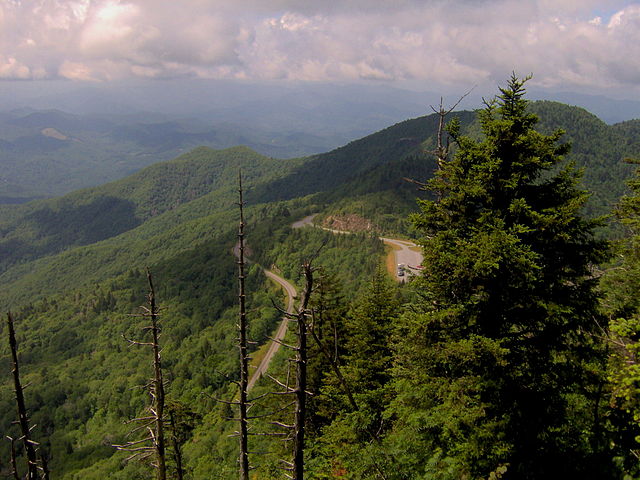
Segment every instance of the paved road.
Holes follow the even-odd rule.
[[[394,248],[393,252],[395,257],[395,265],[404,264],[407,268],[404,276],[398,276],[398,272],[396,270],[396,279],[400,282],[405,282],[408,275],[415,274],[420,270],[417,267],[422,265],[423,257],[422,252],[414,250],[417,246],[413,243],[408,241],[381,237],[380,239],[386,244],[400,248],[399,250]]]
[[[286,334],[289,320],[286,316],[282,319],[274,338],[276,341],[271,341],[267,352],[256,369],[250,377],[247,386],[247,391],[250,391],[258,380],[265,374],[273,357],[281,346],[279,342],[283,340]],[[294,300],[296,296],[296,291],[293,285],[281,277],[271,271],[265,270],[264,272],[266,276],[283,287],[287,294],[288,299],[286,312],[293,313],[294,309]]]
[[[401,263],[407,265],[407,273],[414,273],[419,270],[414,268],[422,264],[423,257],[421,253],[410,248],[417,246],[413,243],[408,241],[381,237],[379,238],[385,243],[394,246],[399,247],[399,250],[394,248],[393,252],[396,265]],[[282,319],[274,338],[277,341],[270,341],[269,347],[261,362],[249,379],[247,389],[249,391],[253,388],[255,384],[267,371],[270,363],[280,346],[279,342],[283,340],[286,334],[289,320],[286,316]],[[286,292],[288,298],[286,311],[289,313],[294,313],[294,300],[297,294],[294,286],[285,279],[270,271],[266,270],[264,272],[266,276],[283,287]],[[292,224],[292,228],[300,228],[308,225],[313,226],[314,213]],[[400,282],[406,281],[406,275],[402,277],[398,276],[396,271],[396,279]],[[350,232],[332,230],[324,228],[335,233],[340,233],[349,234]],[[237,244],[234,250],[234,254],[238,257]]]
[[[396,269],[395,277],[398,282],[405,282],[408,277],[418,273],[423,260],[422,252],[414,250],[418,245],[409,241],[380,237],[385,244],[397,247],[393,249],[394,261],[394,265],[403,264],[407,267],[405,274],[401,276],[398,275],[398,271]],[[301,228],[305,226],[315,226],[312,219],[318,214],[312,214],[292,224],[292,228]],[[353,232],[330,229],[325,227],[316,226],[319,228],[337,234],[350,234]]]
[[[295,222],[290,226],[293,228],[301,228],[308,225],[313,226],[313,221],[314,217],[318,214],[314,214],[307,216],[300,220]]]
[[[258,380],[265,374],[272,359],[275,354],[279,349],[280,345],[277,341],[282,341],[286,335],[289,319],[285,316],[282,320],[274,337],[275,341],[271,341],[267,352],[256,369],[250,377],[247,384],[247,391],[250,391]],[[296,292],[295,287],[283,278],[268,270],[264,270],[265,275],[272,280],[282,286],[288,296],[286,312],[290,313],[294,313],[294,300],[296,297]],[[233,248],[233,253],[236,258],[239,258],[239,243],[236,243]],[[311,223],[312,216],[305,218],[309,219],[307,223]],[[249,258],[245,255],[245,261],[249,262]],[[245,254],[248,250],[245,244]]]

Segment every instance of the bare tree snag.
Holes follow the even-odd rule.
[[[176,466],[176,480],[183,480],[184,472],[182,458],[182,452],[179,438],[178,437],[178,428],[179,428],[173,409],[169,407],[169,414],[171,429],[171,438],[173,445],[173,455]]]
[[[303,293],[301,305],[298,310],[297,319],[296,372],[294,424],[293,467],[293,480],[303,480],[304,476],[304,458],[307,382],[307,365],[308,361],[307,334],[308,327],[307,318],[309,314],[308,310],[308,306],[313,286],[313,270],[309,261],[303,265],[303,272],[305,279],[305,287]]]
[[[12,370],[14,381],[14,388],[18,413],[18,421],[21,430],[27,461],[27,480],[38,480],[38,468],[36,456],[35,443],[31,439],[29,422],[24,397],[24,390],[20,382],[18,357],[13,318],[9,311],[7,314],[7,320],[9,332],[9,342],[12,358]]]
[[[297,323],[297,340],[295,345],[290,345],[277,341],[281,345],[294,351],[295,355],[293,362],[295,366],[295,385],[290,387],[290,372],[288,368],[286,381],[282,382],[273,376],[268,375],[278,386],[283,387],[283,391],[270,392],[274,395],[293,395],[294,399],[282,408],[280,412],[293,406],[294,410],[294,418],[291,424],[278,421],[271,421],[272,425],[288,430],[288,433],[269,433],[265,435],[287,437],[282,440],[293,442],[292,461],[280,459],[281,468],[287,472],[285,476],[290,479],[303,480],[304,476],[304,456],[306,409],[306,396],[310,394],[307,390],[307,369],[308,357],[307,338],[309,330],[309,323],[307,319],[313,314],[309,309],[309,303],[313,286],[313,270],[309,261],[302,265],[305,281],[305,285],[299,306],[295,314],[279,309],[281,313],[292,321]]]
[[[470,94],[473,88],[458,99],[456,103],[450,109],[445,109],[443,105],[443,99],[441,96],[439,108],[437,111],[432,105],[431,108],[438,116],[438,121],[437,142],[436,147],[433,151],[429,152],[436,157],[438,169],[439,171],[448,160],[448,156],[450,151],[450,143],[448,137],[445,145],[443,142],[443,138],[446,128],[446,117],[461,103],[464,98]]]
[[[40,457],[41,465],[42,477],[41,475],[42,480],[49,480],[50,476],[50,472],[48,466],[48,462],[45,454],[44,454],[41,449],[40,453]]]
[[[248,443],[247,394],[249,375],[248,371],[249,359],[248,352],[246,304],[245,301],[245,277],[244,268],[245,264],[244,253],[244,226],[243,201],[242,179],[241,172],[239,172],[238,183],[239,181],[239,200],[238,204],[240,213],[240,219],[238,233],[238,277],[239,291],[238,295],[239,301],[239,320],[238,324],[239,336],[240,383],[239,386],[240,391],[239,400],[239,415],[240,429],[239,433],[240,447],[240,454],[239,458],[240,470],[240,480],[249,480],[249,474]]]
[[[436,162],[437,170],[441,170],[445,163],[447,163],[450,151],[450,141],[448,137],[446,142],[443,140],[446,129],[446,117],[461,103],[464,98],[470,94],[473,89],[472,88],[459,98],[453,106],[448,109],[444,107],[442,96],[440,99],[440,104],[438,109],[430,105],[430,107],[434,113],[438,115],[438,128],[436,136],[436,149],[426,152],[436,157]],[[427,190],[427,184],[423,182],[405,177],[404,180],[417,185],[420,190]]]
[[[155,431],[153,436],[156,450],[157,474],[158,480],[166,480],[165,444],[164,435],[164,417],[165,395],[160,353],[159,340],[158,309],[156,304],[155,293],[152,276],[147,268],[147,277],[150,290],[148,296],[149,309],[148,313],[152,323],[151,327],[152,335],[152,347],[154,359],[154,379],[150,391],[152,398],[151,412],[155,415]]]
[[[149,292],[147,296],[147,306],[142,307],[143,311],[142,316],[150,320],[152,324],[142,328],[146,331],[151,331],[152,338],[151,342],[142,342],[127,340],[131,344],[148,346],[152,348],[153,356],[154,376],[148,385],[151,401],[148,408],[150,415],[131,420],[140,424],[131,433],[143,430],[147,432],[147,436],[142,439],[128,442],[122,445],[114,445],[117,449],[133,453],[126,460],[137,458],[142,460],[153,457],[155,461],[151,463],[156,469],[156,480],[166,480],[167,474],[164,429],[165,390],[161,362],[161,355],[159,342],[160,328],[158,320],[159,310],[156,303],[155,290],[151,273],[147,268],[147,277],[149,288]]]

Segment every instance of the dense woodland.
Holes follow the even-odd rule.
[[[167,478],[226,479],[239,477],[238,410],[238,267],[232,254],[238,227],[237,174],[242,170],[247,251],[246,280],[249,349],[257,359],[282,316],[283,292],[263,275],[266,267],[295,283],[301,300],[307,280],[300,266],[311,261],[314,287],[304,314],[309,319],[304,458],[304,476],[319,479],[439,479],[640,478],[640,425],[639,386],[640,179],[629,162],[640,144],[640,120],[609,126],[584,110],[550,102],[526,102],[524,81],[514,77],[483,110],[447,114],[450,149],[432,155],[438,144],[439,114],[404,122],[325,154],[285,161],[264,157],[243,146],[217,151],[202,147],[169,162],[153,165],[119,181],[56,198],[0,208],[0,306],[12,312],[32,436],[54,479],[159,479],[151,461],[126,460],[128,454],[113,447],[141,437],[127,420],[146,415],[153,367],[149,350],[126,339],[143,341],[149,316],[140,314],[149,290],[146,266],[152,272],[158,305],[166,396]],[[252,479],[286,478],[282,466],[293,457],[286,426],[294,422],[291,402],[279,383],[293,376],[292,351],[281,347],[266,376],[251,391],[249,458]],[[385,269],[386,248],[378,238],[381,234],[414,239],[424,251],[423,273],[404,285],[395,283]],[[0,364],[7,374],[0,383],[0,425],[5,436],[19,440],[9,341],[0,345]],[[369,220],[375,228],[341,236],[315,227],[290,228],[294,221],[315,213],[317,224],[346,214]],[[22,442],[13,442],[18,473],[12,474],[11,442],[0,443],[0,474],[27,476]],[[283,344],[297,343],[293,322]]]

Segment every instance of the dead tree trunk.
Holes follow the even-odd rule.
[[[447,133],[446,117],[459,105],[466,96],[470,94],[473,88],[459,98],[458,100],[451,108],[447,109],[444,106],[442,96],[438,110],[432,106],[431,107],[434,113],[438,115],[438,129],[436,135],[436,146],[433,150],[426,152],[434,156],[436,160],[437,171],[440,171],[448,161],[450,150],[450,140],[443,141],[445,133]],[[418,185],[420,190],[427,191],[428,187],[427,183],[405,177],[404,180]],[[436,192],[439,201],[441,195],[440,192]],[[451,129],[448,133],[452,134]]]
[[[165,412],[165,392],[161,361],[161,351],[159,341],[160,333],[159,318],[159,310],[156,303],[155,290],[151,273],[147,268],[147,275],[149,290],[147,297],[147,306],[143,306],[143,317],[150,320],[151,324],[142,328],[146,331],[151,331],[152,338],[150,342],[142,342],[126,339],[131,344],[151,347],[153,354],[154,375],[148,385],[151,401],[148,408],[150,415],[131,420],[141,424],[132,431],[146,430],[148,434],[145,438],[139,440],[131,441],[121,445],[114,445],[117,449],[133,453],[126,460],[137,458],[142,459],[155,458],[155,463],[151,463],[156,469],[156,480],[166,480],[167,474],[164,428]]]
[[[147,277],[150,290],[148,295],[149,311],[149,315],[151,320],[152,342],[152,347],[154,359],[154,378],[151,389],[152,401],[151,411],[155,418],[155,430],[153,434],[156,452],[157,480],[166,480],[165,442],[164,435],[164,417],[165,395],[159,343],[158,309],[156,304],[155,291],[151,274],[147,269]]]
[[[431,152],[436,158],[438,170],[442,169],[448,158],[450,146],[449,139],[447,139],[446,143],[443,143],[443,138],[445,131],[445,123],[446,117],[457,104],[448,111],[443,107],[443,100],[441,97],[439,109],[437,111],[435,108],[431,107],[434,112],[438,115],[438,127],[436,148]]]
[[[7,320],[9,331],[9,341],[12,358],[12,370],[14,381],[14,388],[18,413],[18,421],[21,431],[27,459],[27,480],[38,480],[38,468],[36,456],[35,444],[31,439],[29,421],[25,404],[23,389],[20,381],[17,351],[17,345],[13,321],[11,313],[7,313]]]
[[[450,143],[448,137],[445,143],[443,140],[444,135],[447,130],[446,122],[446,117],[461,103],[464,98],[470,94],[473,88],[459,98],[457,102],[450,109],[445,109],[442,98],[441,96],[439,108],[437,111],[432,105],[431,108],[438,116],[438,128],[436,141],[437,141],[436,147],[433,151],[429,152],[436,157],[438,170],[441,170],[448,161],[450,150]],[[456,139],[455,132],[454,134],[454,140]],[[451,134],[450,128],[449,133]]]
[[[275,378],[269,377],[285,390],[281,392],[270,392],[277,395],[293,395],[294,400],[285,407],[294,406],[294,418],[291,425],[280,421],[273,421],[272,424],[286,429],[289,433],[272,433],[266,435],[286,436],[285,441],[293,441],[293,457],[291,461],[282,459],[279,461],[284,465],[282,469],[291,473],[286,474],[287,478],[295,480],[304,480],[304,474],[305,421],[306,422],[307,371],[308,357],[307,338],[309,330],[309,323],[307,319],[311,317],[312,313],[309,309],[309,303],[313,287],[313,270],[309,261],[302,265],[305,279],[305,287],[303,291],[302,298],[296,314],[292,314],[284,310],[280,311],[293,321],[297,322],[297,340],[295,345],[290,345],[277,341],[282,345],[293,350],[295,354],[295,387],[290,387],[288,371],[286,381],[282,382]]]
[[[176,480],[183,480],[184,472],[183,467],[181,446],[177,431],[178,431],[178,426],[176,418],[172,408],[169,409],[169,414],[171,429],[171,437],[173,445],[173,455],[176,466]]]
[[[307,337],[308,323],[307,325],[308,310],[308,306],[313,286],[313,270],[309,262],[303,265],[303,271],[305,279],[305,287],[301,304],[298,311],[297,320],[296,372],[294,427],[293,470],[293,480],[303,480],[304,476],[304,459],[307,381],[307,366],[308,360]]]
[[[41,449],[40,454],[41,465],[42,475],[42,480],[49,480],[50,476],[50,472],[48,466],[48,462],[45,455],[44,454]]]
[[[241,173],[239,173],[239,202],[240,218],[238,234],[238,275],[239,291],[238,295],[239,301],[239,320],[238,324],[239,336],[240,384],[239,385],[240,392],[239,399],[239,415],[240,429],[239,433],[240,445],[240,454],[239,458],[240,470],[240,480],[249,480],[249,474],[248,443],[247,394],[247,388],[249,379],[248,364],[249,364],[247,332],[247,322],[245,298],[245,277],[244,268],[245,264],[244,255],[244,225],[242,180]]]

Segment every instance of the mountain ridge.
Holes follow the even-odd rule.
[[[146,383],[148,366],[120,337],[134,338],[143,322],[136,314],[146,291],[145,266],[152,270],[163,311],[163,365],[172,378],[169,396],[192,416],[184,457],[198,479],[218,470],[236,479],[235,462],[226,438],[228,410],[210,398],[234,398],[230,380],[238,377],[235,359],[237,277],[232,252],[237,230],[237,174],[241,167],[246,190],[245,229],[253,260],[276,268],[295,283],[301,261],[313,257],[327,280],[327,302],[356,297],[366,280],[374,277],[385,251],[381,243],[366,233],[337,236],[319,229],[290,229],[291,222],[309,214],[356,214],[391,232],[409,233],[406,217],[422,193],[402,176],[426,182],[436,169],[434,159],[426,153],[434,147],[438,120],[433,116],[404,121],[326,154],[291,160],[274,160],[242,146],[222,151],[201,147],[170,161],[160,163],[116,182],[17,207],[0,207],[1,253],[12,255],[0,277],[0,305],[16,313],[25,379],[38,387],[29,392],[30,409],[42,447],[50,452],[52,469],[60,479],[145,478],[142,465],[124,465],[112,446],[128,433],[121,420],[139,415],[145,399],[134,386]],[[574,154],[566,159],[598,171],[587,180],[601,192],[593,197],[607,207],[623,188],[624,166],[622,159],[637,141],[635,122],[611,129],[584,112],[550,103],[538,104],[542,129],[553,130],[568,118],[566,139],[574,142]],[[251,316],[251,339],[265,341],[281,315],[272,305],[280,293],[265,282],[256,265],[247,267],[248,309]],[[5,381],[0,389],[0,423],[9,435],[15,435],[10,390]],[[477,123],[472,113],[464,113],[463,133],[477,136]],[[6,464],[8,445],[0,443],[0,472]],[[413,294],[408,288],[393,293],[404,300]],[[22,241],[23,255],[18,252],[8,241]],[[110,216],[100,213],[105,206],[112,208]],[[5,346],[0,351],[2,361],[7,356]],[[77,244],[82,233],[86,244]],[[111,224],[121,227],[102,231]]]
[[[170,245],[169,252],[180,251],[180,241],[196,242],[210,232],[222,230],[203,226],[204,221],[230,222],[238,169],[242,168],[246,190],[245,199],[251,208],[276,202],[335,204],[342,210],[356,204],[389,225],[401,225],[391,217],[409,212],[416,194],[415,187],[403,181],[403,176],[425,182],[433,173],[435,164],[426,153],[435,147],[438,117],[434,114],[401,122],[329,152],[299,159],[277,160],[259,154],[248,147],[234,147],[223,150],[199,147],[172,160],[157,163],[123,179],[100,186],[76,191],[64,196],[0,209],[0,285],[6,285],[14,293],[5,298],[15,298],[23,278],[50,276],[54,270],[66,271],[64,278],[81,278],[80,273],[60,267],[67,261],[71,264],[83,264],[79,259],[93,254],[95,265],[115,264],[105,255],[128,251],[143,255],[143,238],[152,251],[154,245]],[[609,126],[585,110],[553,102],[531,102],[531,109],[541,117],[540,128],[549,132],[564,124],[567,132],[563,139],[574,143],[570,159],[586,169],[584,183],[594,193],[589,209],[592,215],[606,213],[624,190],[624,179],[631,169],[622,161],[640,140],[640,122],[633,121],[617,126]],[[460,120],[463,134],[475,135],[478,127],[475,112],[451,113]],[[376,199],[384,191],[387,205]],[[32,261],[36,273],[26,273]],[[25,292],[34,293],[34,288],[25,286]],[[74,258],[73,248],[82,248]]]

